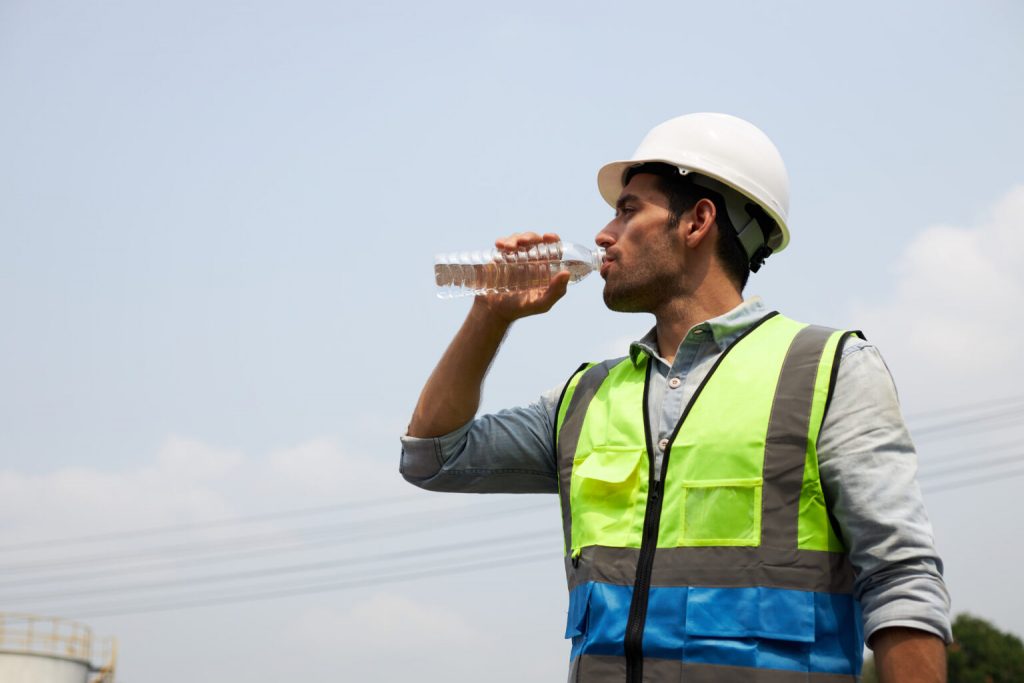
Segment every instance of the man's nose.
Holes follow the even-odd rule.
[[[598,246],[606,249],[614,244],[615,244],[617,237],[614,228],[615,221],[613,220],[606,225],[595,237],[595,242]]]

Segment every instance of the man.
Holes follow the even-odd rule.
[[[748,274],[787,245],[788,176],[776,148],[762,132],[743,120],[720,114],[691,114],[662,123],[648,134],[631,160],[606,165],[598,175],[599,189],[616,214],[595,239],[606,251],[601,270],[605,302],[613,311],[654,313],[656,326],[622,358],[584,366],[565,384],[532,405],[475,418],[483,377],[513,321],[549,310],[565,292],[569,273],[558,273],[545,290],[480,296],[424,388],[403,442],[402,474],[415,485],[432,490],[488,492],[558,492],[561,498],[570,599],[567,634],[573,640],[569,679],[596,683],[656,681],[856,681],[866,637],[884,683],[945,681],[945,643],[951,641],[947,594],[915,477],[916,457],[898,407],[894,386],[879,353],[860,336],[797,323],[741,296]],[[513,250],[558,238],[526,232],[496,241],[497,248]]]

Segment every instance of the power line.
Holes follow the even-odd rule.
[[[4,597],[0,599],[9,602],[30,602],[34,600],[51,600],[65,597],[145,590],[160,588],[188,587],[193,584],[257,578],[276,575],[340,568],[345,569],[370,562],[383,561],[402,557],[430,555],[463,551],[489,545],[514,543],[526,539],[535,539],[539,532],[532,532],[527,534],[516,534],[474,542],[469,546],[463,542],[431,547],[337,560],[295,564],[285,566],[165,580],[113,586],[88,587],[54,593],[41,593]],[[976,471],[1022,460],[1022,453],[966,464],[922,474],[920,480],[945,477],[963,471]],[[19,581],[4,582],[5,587],[58,582],[66,584],[97,577],[110,578],[110,571],[42,577],[37,576]],[[959,487],[961,482],[952,482],[932,490],[941,490]]]
[[[975,456],[965,453],[965,448],[958,451],[948,452],[935,454],[929,451],[926,460],[919,458],[923,466],[929,467],[942,464],[955,459],[957,463]],[[1001,449],[1018,448],[1022,440],[1018,438],[1011,441],[1007,441],[994,444],[982,444],[971,447],[988,453],[993,453]]]
[[[512,566],[556,557],[552,550],[525,555],[518,555],[460,564],[438,566],[410,571],[356,578],[317,584],[289,585],[279,588],[229,595],[212,595],[168,602],[144,603],[126,603],[112,607],[106,604],[80,607],[75,614],[78,619],[158,612],[298,596],[337,591],[429,577],[458,575],[473,571]],[[1019,469],[928,488],[927,493],[961,488],[999,479],[1024,476],[1024,469]]]
[[[406,495],[271,512],[188,523],[121,530],[1,545],[0,552],[13,552],[41,548],[49,548],[57,545],[66,546],[182,532],[252,524],[291,518],[351,510],[400,505],[420,498],[419,494]],[[971,403],[912,414],[906,418],[908,422],[927,420],[950,413],[962,414],[969,411],[995,406],[996,411],[970,417],[955,422],[926,426],[913,431],[915,437],[927,436],[934,432],[947,431],[988,421],[1010,418],[1020,415],[1024,405],[1007,409],[1007,404],[1024,403],[1024,395]]]
[[[359,565],[415,557],[419,560],[429,555],[449,555],[442,560],[450,563],[453,554],[478,551],[483,547],[498,545],[504,549],[526,540],[535,540],[541,532],[529,532],[478,541],[468,544],[462,542],[424,548],[408,549],[360,557],[298,564],[167,580],[110,586],[88,587],[60,592],[41,593],[0,598],[9,602],[51,601],[69,597],[84,597],[114,593],[145,591],[164,588],[179,589],[189,589],[198,584],[240,580],[262,579],[276,576],[333,569],[349,569]],[[933,476],[947,476],[966,469],[979,470],[1021,460],[1019,453],[994,460],[946,469]],[[926,489],[930,492],[963,487],[1005,476],[1004,472],[992,477],[983,477],[965,481],[952,482]],[[294,586],[290,582],[283,589],[291,590]]]
[[[473,523],[480,520],[526,513],[549,507],[548,503],[531,505],[484,511],[471,510],[468,516],[464,507],[448,508],[430,513],[412,512],[370,521],[358,520],[337,524],[255,534],[250,536],[159,546],[141,551],[117,554],[104,554],[62,558],[54,560],[18,563],[0,566],[0,573],[39,572],[47,569],[88,564],[108,564],[150,558],[160,560],[162,556],[169,555],[177,559],[185,555],[213,555],[229,553],[235,549],[254,545],[267,544],[295,548],[295,537],[329,537],[335,542],[353,540],[371,535],[375,538],[391,535],[400,535],[435,526],[439,523],[454,524]],[[412,522],[403,527],[388,529],[388,524]]]
[[[235,561],[242,559],[287,553],[291,554],[306,551],[325,546],[338,546],[344,541],[352,541],[352,538],[325,537],[262,548],[257,548],[246,551],[236,551],[226,555],[191,558],[186,561],[189,567]],[[50,573],[41,576],[36,572],[25,578],[0,579],[0,588],[13,586],[65,582],[98,577],[109,577],[112,571],[123,568],[126,562],[120,562],[117,567],[75,572]],[[147,558],[137,558],[129,562],[137,569],[147,573],[159,572],[177,567],[184,562],[182,558],[175,556],[158,556]],[[371,536],[376,540],[389,537],[406,535],[423,531],[423,527],[412,527],[363,534],[364,537]],[[479,521],[479,517],[454,520],[447,522],[447,526],[460,525]]]
[[[404,496],[399,496],[304,508],[286,510],[243,516],[218,519],[197,522],[139,528],[74,536],[4,545],[0,545],[0,552],[15,552],[56,545],[74,545],[171,533],[259,523],[289,518],[393,505],[409,502],[421,497],[415,494]]]
[[[2,566],[0,572],[7,573],[31,572],[32,576],[26,579],[0,579],[0,586],[5,585],[75,580],[89,576],[91,572],[53,573],[54,569],[71,566],[78,567],[88,564],[126,563],[156,565],[150,571],[179,564],[183,555],[215,555],[206,557],[193,558],[192,563],[224,562],[238,559],[304,549],[372,535],[376,538],[409,533],[414,530],[409,528],[387,529],[389,525],[414,517],[417,522],[431,524],[439,522],[464,523],[473,519],[449,519],[453,514],[462,515],[464,508],[448,508],[424,513],[411,513],[365,522],[349,522],[339,525],[304,527],[247,536],[157,547],[129,553],[83,556]],[[286,511],[286,513],[254,516],[248,519],[282,516],[304,511]],[[338,538],[337,534],[351,531],[357,527],[357,533],[345,538]],[[926,472],[921,475],[922,480],[944,474]],[[498,515],[517,514],[519,510],[497,511]],[[91,575],[107,575],[107,571],[96,570]],[[998,463],[983,460],[981,466]],[[329,506],[334,507],[350,507],[362,505],[364,501],[350,506]],[[492,510],[483,515],[490,516],[496,512]],[[316,536],[327,536],[317,542]],[[41,571],[51,574],[40,576]],[[297,541],[296,534],[303,539]]]
[[[380,575],[371,577],[262,592],[167,602],[135,605],[127,604],[110,607],[104,605],[86,606],[79,609],[72,618],[81,619],[176,610],[242,602],[247,602],[346,590],[350,589],[445,575],[456,575],[481,570],[513,566],[544,560],[558,559],[558,555],[551,551],[505,558],[500,558],[442,568],[435,568]]]
[[[1014,420],[999,424],[979,425],[974,426],[970,424],[947,429],[935,429],[924,433],[911,431],[915,443],[925,442],[937,437],[947,440],[961,438],[969,436],[973,438],[980,434],[991,434],[997,431],[1020,427],[1024,421]],[[943,434],[942,431],[953,432]]]
[[[461,524],[483,518],[528,512],[545,506],[475,513],[469,518],[450,518],[466,512],[465,507],[406,513],[379,519],[349,521],[339,524],[307,526],[215,540],[163,545],[129,553],[80,556],[47,561],[0,566],[0,572],[33,572],[28,578],[0,581],[0,585],[11,586],[87,580],[110,575],[110,570],[52,574],[55,568],[93,564],[128,563],[154,565],[144,570],[150,572],[179,565],[187,555],[201,555],[188,560],[190,566],[210,562],[236,561],[241,558],[280,553],[295,548],[341,543],[368,536],[376,538],[406,534],[441,523]],[[146,536],[231,527],[348,510],[367,510],[381,506],[398,507],[416,497],[412,495],[274,512],[208,521],[106,532],[77,537],[0,546],[2,551],[20,551],[46,547],[128,539]],[[989,430],[1013,425],[990,426],[994,422],[1014,420],[1022,416],[1019,407],[1007,407],[1008,400],[994,400],[917,415],[919,419],[995,406],[992,410],[919,429],[915,435],[969,433],[986,424]],[[192,583],[215,583],[220,581],[256,579],[271,576],[362,564],[369,560],[334,560],[200,576],[192,579]],[[1018,461],[1023,456],[1016,454],[966,463],[922,473],[920,479],[943,478],[966,470],[979,471]],[[958,489],[1022,475],[1024,470],[1012,470],[926,487],[928,493]],[[118,587],[94,587],[72,592],[76,595],[93,595],[116,591],[141,591],[171,586],[188,587],[190,579],[174,581],[158,581]],[[434,554],[447,551],[429,549],[372,555],[381,562],[407,553]],[[69,595],[67,591],[62,593],[39,594],[14,598],[19,601],[39,599],[51,600]],[[447,552],[465,544],[448,544]],[[48,569],[51,574],[40,576],[39,571]],[[230,601],[242,601],[244,597],[235,596]],[[208,556],[229,553],[229,557]],[[409,519],[414,523],[400,526]]]
[[[1008,420],[1018,420],[1024,416],[1024,412],[1019,406],[1011,409],[996,411],[987,414],[946,422],[917,429],[911,429],[911,433],[916,437],[927,436],[952,430],[956,430],[963,427],[972,427],[987,423]]]
[[[1024,476],[1024,469],[1006,471],[982,477],[978,477],[970,479],[961,480],[954,482],[926,487],[922,489],[925,493],[933,493],[952,490],[998,481]]]
[[[1017,453],[1012,455],[984,460],[976,460],[958,465],[937,470],[931,469],[921,473],[918,478],[922,481],[934,478],[940,478],[960,472],[983,470],[1009,463],[1021,462],[1024,458],[1024,453]]]
[[[274,546],[237,551],[227,554],[202,557],[194,557],[187,560],[189,567],[236,561],[242,559],[298,553],[325,546],[338,546],[343,542],[332,536],[317,539],[278,544]],[[33,585],[109,577],[113,569],[103,568],[83,571],[48,573],[41,576],[37,573],[31,573],[28,577],[9,579],[0,579],[0,588],[15,586]],[[134,565],[134,570],[146,573],[159,572],[174,568],[182,564],[183,558],[176,556],[156,556],[147,558],[138,558],[118,563],[117,569],[123,569],[125,564]],[[377,532],[374,538],[397,536],[414,533],[420,529],[401,529],[390,532]],[[463,522],[448,522],[454,524]]]
[[[909,414],[904,418],[908,422],[914,422],[922,420],[930,420],[940,416],[951,414],[961,414],[982,408],[995,407],[1003,407],[1009,404],[1020,403],[1024,403],[1024,395],[1009,397],[998,399],[988,399],[983,401],[936,409],[925,411],[918,413]]]
[[[337,591],[429,577],[457,575],[480,569],[496,568],[549,559],[555,555],[551,550],[528,555],[519,555],[463,564],[439,566],[407,572],[301,586],[286,586],[282,588],[224,596],[197,597],[190,600],[136,605],[129,603],[106,609],[98,604],[93,612],[87,605],[75,618],[90,618],[186,609],[242,602],[248,602]],[[1024,476],[1024,468],[926,488],[926,492],[931,493],[967,487],[1001,479]]]
[[[232,581],[267,578],[274,576],[320,571],[328,569],[349,569],[357,566],[416,557],[418,561],[425,557],[466,553],[478,553],[485,548],[485,555],[493,554],[489,547],[499,546],[506,551],[525,541],[537,546],[538,539],[543,538],[543,532],[531,532],[481,540],[471,543],[461,542],[354,557],[250,570],[138,583],[122,583],[98,587],[89,587],[46,593],[24,594],[0,597],[0,603],[29,603],[73,597],[81,597],[169,588],[191,588],[196,585]],[[545,541],[544,546],[550,548],[552,544]]]

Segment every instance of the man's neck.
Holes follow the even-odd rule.
[[[708,320],[722,315],[734,309],[742,303],[742,296],[734,288],[726,291],[720,291],[710,296],[706,292],[698,296],[681,298],[668,303],[663,309],[655,312],[658,349],[660,355],[671,364],[680,344],[692,328]]]

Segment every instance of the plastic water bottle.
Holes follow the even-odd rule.
[[[577,282],[601,267],[605,249],[600,247],[590,248],[567,242],[540,243],[530,248],[515,251],[489,250],[440,254],[435,258],[435,279],[440,299],[471,295],[510,292],[547,287],[552,276],[563,270],[571,272],[570,283]]]

